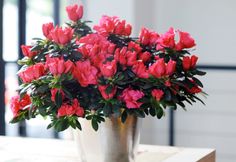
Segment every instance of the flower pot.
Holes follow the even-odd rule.
[[[91,126],[91,121],[84,120],[80,121],[82,126],[83,131],[75,130],[74,133],[75,140],[79,151],[79,157],[82,162],[135,162],[135,158],[137,149],[139,142],[140,132],[140,128],[141,124],[137,117],[133,116],[128,116],[128,117],[125,123],[122,123],[120,118],[115,117],[111,117],[107,118],[105,122],[101,124],[99,129],[96,133]]]

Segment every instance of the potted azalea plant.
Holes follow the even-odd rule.
[[[115,16],[103,16],[98,24],[91,28],[89,26],[90,21],[84,21],[81,19],[83,15],[83,6],[73,5],[66,8],[67,13],[71,22],[67,23],[65,27],[55,26],[51,23],[43,24],[42,29],[45,38],[35,38],[33,45],[22,45],[21,48],[25,57],[17,61],[21,67],[18,73],[21,83],[18,90],[19,94],[11,98],[11,109],[13,113],[13,118],[10,123],[16,123],[26,119],[28,120],[34,118],[38,115],[49,118],[51,122],[47,128],[53,127],[56,131],[63,131],[70,127],[81,130],[77,136],[80,144],[81,158],[85,161],[90,161],[90,155],[97,161],[114,162],[125,162],[134,161],[135,157],[135,152],[138,141],[139,127],[139,122],[138,118],[144,118],[149,115],[159,119],[163,117],[166,109],[171,109],[176,110],[178,106],[185,108],[186,103],[192,104],[197,101],[204,102],[199,98],[199,94],[205,94],[202,90],[203,85],[197,77],[206,73],[197,69],[196,65],[198,58],[196,55],[191,55],[192,49],[196,45],[194,40],[189,33],[171,28],[164,34],[160,34],[146,28],[142,28],[138,37],[131,37],[132,26]],[[89,137],[93,133],[100,138],[103,147],[101,152],[97,155],[93,152],[86,154],[89,148],[85,148],[87,144],[83,144],[85,137]],[[91,132],[85,131],[92,128],[96,131]],[[92,123],[88,126],[86,122]]]

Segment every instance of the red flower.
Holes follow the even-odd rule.
[[[52,90],[51,88],[51,99],[54,103],[55,101],[56,95],[59,90],[60,95],[61,94],[63,100],[65,96],[65,94],[62,89],[53,88]]]
[[[196,86],[193,87],[187,90],[191,93],[194,94],[202,92],[202,89],[200,87]]]
[[[64,29],[61,29],[63,28],[57,26],[57,27],[54,28],[56,29],[51,30],[51,34],[53,41],[61,45],[64,45],[70,42],[73,36],[73,29],[68,27]]]
[[[142,53],[139,53],[138,57],[139,55],[139,60],[141,60],[145,63],[150,60],[152,55],[150,54],[152,53],[146,51]]]
[[[77,21],[81,19],[83,15],[83,8],[82,4],[81,6],[78,6],[76,3],[75,5],[67,6],[66,9],[69,19],[76,22]]]
[[[109,85],[99,85],[98,88],[103,98],[107,100],[108,99],[109,99],[113,98],[116,93],[117,89],[118,88],[114,87],[113,88],[110,94],[108,94],[107,95],[106,90],[108,86]]]
[[[122,49],[117,48],[115,52],[115,60],[121,64],[122,65],[126,65],[127,62],[126,57],[127,47],[123,47]]]
[[[12,97],[10,103],[10,107],[13,113],[13,116],[16,117],[19,115],[19,111],[22,110],[27,106],[31,104],[31,100],[28,94],[25,94],[23,98],[20,100],[20,96],[19,95]]]
[[[170,80],[166,80],[165,82],[165,86],[170,87],[171,85],[171,84]]]
[[[156,45],[157,42],[159,37],[161,37],[156,33],[154,32],[149,30],[146,28],[142,28],[140,33],[139,36],[139,42],[144,45],[149,45],[153,46],[151,45]]]
[[[163,58],[159,59],[153,64],[149,67],[149,73],[153,75],[153,76],[158,78],[162,77],[166,75],[172,75],[174,73],[176,65],[176,62],[171,60],[170,60],[166,65]]]
[[[99,25],[95,25],[93,29],[97,31],[98,33],[102,35],[107,36],[110,34],[114,34],[128,36],[132,33],[131,32],[132,28],[130,24],[126,24],[126,21],[124,20],[119,20],[119,18],[115,16],[112,17],[104,15],[100,20]]]
[[[183,57],[182,65],[184,70],[186,71],[190,69],[195,68],[198,58],[197,56],[193,55],[192,54],[191,58],[188,56]]]
[[[137,53],[135,51],[131,52],[132,51],[128,51],[126,52],[127,66],[132,66],[136,63],[137,59]]]
[[[186,48],[191,48],[195,46],[196,44],[195,45],[195,40],[191,37],[189,33],[180,31],[178,31],[179,33],[179,41],[176,46],[176,50],[178,50],[178,51],[183,49]]]
[[[76,67],[74,69],[73,74],[74,78],[78,80],[78,81],[81,85],[81,86],[85,87],[89,85],[90,84],[97,84],[97,79],[98,69],[97,71],[96,67],[92,66],[90,62],[88,61],[83,61],[85,62],[79,61],[77,62],[76,63]]]
[[[149,73],[153,75],[155,77],[159,78],[165,75],[166,73],[166,66],[163,58],[158,60],[153,64],[153,65],[149,67]]]
[[[137,52],[133,51],[134,52],[127,50],[127,47],[123,47],[122,49],[117,48],[115,52],[115,60],[121,64],[121,65],[126,66],[132,66],[136,63],[137,59]]]
[[[164,92],[162,90],[158,89],[153,89],[155,90],[151,90],[153,91],[151,92],[153,97],[158,101],[160,101],[164,94]]]
[[[24,56],[31,58],[38,54],[38,52],[34,51],[32,52],[31,50],[32,46],[21,45],[21,49]]]
[[[175,46],[175,33],[173,28],[171,27],[166,33],[160,36],[157,42],[158,42],[157,46],[156,47],[157,50],[162,50],[164,48],[174,48]]]
[[[202,92],[202,90],[193,80],[189,80],[194,84],[194,86],[190,88],[186,86],[187,91],[192,94],[196,94]]]
[[[70,60],[64,61],[64,59],[60,59],[55,57],[53,58],[52,58],[48,56],[47,55],[46,62],[46,66],[53,75],[56,76],[63,74],[72,72],[74,67],[74,63],[71,61]]]
[[[133,65],[132,70],[139,78],[149,78],[149,74],[146,68],[146,67],[142,61],[137,61],[136,64]]]
[[[80,104],[77,99],[74,99],[72,103],[72,105],[71,105],[67,103],[63,103],[61,107],[58,109],[58,113],[57,116],[60,117],[66,116],[77,115],[77,116],[82,117],[84,116],[84,110],[80,105]]]
[[[128,49],[132,51],[134,51],[138,53],[142,51],[142,49],[139,44],[136,43],[132,41],[131,40],[128,44]]]
[[[75,109],[76,110],[75,113],[77,116],[82,117],[84,116],[84,108],[80,106],[80,104],[77,99],[74,99],[73,101],[73,105],[72,105]]]
[[[48,23],[46,23],[42,25],[42,28],[43,34],[47,39],[52,40],[52,37],[51,32],[54,28],[54,26],[52,22]]]
[[[175,72],[176,66],[176,62],[172,60],[171,60],[167,63],[166,68],[166,73],[167,75],[171,75]]]
[[[45,67],[43,63],[37,63],[37,64],[30,66],[22,71],[18,74],[20,78],[21,78],[24,83],[28,83],[32,81],[37,79],[45,74]]]
[[[114,55],[113,54],[115,49],[115,47],[116,45],[107,40],[105,37],[98,34],[89,34],[84,37],[83,37],[78,41],[79,45],[81,43],[84,45],[79,48],[79,53],[80,51],[85,59],[89,59],[91,62],[91,64],[98,68],[100,68],[102,64],[108,60],[106,59]]]
[[[143,92],[138,90],[134,90],[130,88],[127,88],[122,92],[122,96],[121,94],[120,99],[126,103],[126,107],[129,109],[136,108],[141,108],[139,107],[143,104],[142,102],[138,102],[138,100],[142,98],[144,95],[144,93]]]
[[[101,65],[100,68],[102,75],[108,78],[111,77],[113,77],[115,74],[117,70],[117,64],[116,60],[112,60],[114,61],[109,62],[111,61],[106,62],[106,63]]]

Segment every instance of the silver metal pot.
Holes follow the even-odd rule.
[[[133,116],[129,116],[124,124],[122,123],[120,118],[112,117],[106,118],[106,121],[100,125],[99,129],[96,133],[91,126],[91,121],[84,120],[80,120],[82,127],[82,131],[76,130],[74,132],[74,136],[78,147],[79,153],[80,159],[81,157],[81,162],[135,162],[135,158],[139,142],[141,122],[137,117]]]

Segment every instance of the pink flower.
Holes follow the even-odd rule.
[[[163,58],[158,60],[154,63],[154,64],[149,67],[149,73],[153,75],[155,77],[159,78],[165,75],[166,73],[166,66]]]
[[[128,49],[132,51],[134,51],[138,53],[142,51],[142,49],[139,44],[136,43],[132,41],[131,40],[128,44]]]
[[[139,107],[143,104],[142,102],[138,102],[138,100],[142,98],[144,95],[144,93],[143,92],[138,90],[134,90],[130,88],[127,88],[122,92],[122,96],[121,94],[120,99],[126,103],[126,107],[129,109],[137,108],[141,108]]]
[[[173,28],[171,27],[166,33],[161,35],[158,40],[157,43],[158,43],[156,47],[157,50],[162,50],[164,48],[174,48],[175,46],[175,32]]]
[[[138,57],[139,55],[139,60],[141,60],[145,63],[150,60],[152,55],[150,54],[152,53],[146,51],[142,53],[139,53]]]
[[[153,97],[158,101],[160,101],[164,94],[164,92],[162,90],[158,89],[153,89],[155,90],[151,90],[153,91],[151,92]]]
[[[176,66],[176,62],[172,60],[170,60],[166,65],[163,58],[162,58],[160,59],[159,59],[153,64],[149,67],[149,73],[155,77],[158,78],[160,78],[167,75],[172,75],[175,71]]]
[[[31,104],[31,100],[28,94],[25,94],[23,98],[20,101],[20,97],[19,95],[12,97],[10,103],[10,107],[14,117],[17,117],[19,115],[19,111],[24,109],[27,106]]]
[[[80,117],[83,117],[84,115],[84,110],[80,105],[80,104],[77,99],[74,99],[72,103],[72,105],[71,105],[67,103],[63,103],[61,107],[58,110],[57,116],[60,117],[67,116],[76,115]]]
[[[117,48],[115,52],[115,60],[121,64],[121,65],[126,66],[132,66],[136,63],[137,59],[137,52],[133,51],[134,52],[127,50],[127,47],[122,47],[124,48],[120,49]]]
[[[171,85],[171,84],[170,80],[166,80],[165,82],[165,86],[170,87]]]
[[[64,61],[64,59],[62,59],[54,57],[50,58],[52,57],[47,56],[46,59],[46,66],[49,70],[54,76],[58,76],[62,74],[69,73],[71,73],[72,72],[74,67],[74,63],[71,61],[70,60]]]
[[[202,90],[193,80],[189,80],[194,84],[194,86],[190,88],[186,86],[187,91],[192,94],[196,94],[202,92]]]
[[[32,52],[31,50],[32,46],[21,45],[21,49],[24,56],[31,58],[38,54],[38,52],[34,51]]]
[[[113,98],[116,93],[117,89],[116,87],[113,87],[111,93],[107,94],[106,91],[106,90],[108,86],[109,85],[99,85],[98,88],[103,98],[107,100],[108,99],[109,99]]]
[[[161,37],[156,33],[154,32],[149,30],[146,28],[142,28],[140,33],[139,36],[139,42],[144,45],[148,45],[153,46],[151,45],[156,45],[157,42],[159,37]]]
[[[149,74],[146,68],[146,67],[142,61],[137,61],[136,64],[133,65],[132,70],[139,78],[149,78]]]
[[[128,36],[131,34],[132,26],[130,24],[126,24],[126,21],[124,20],[120,20],[118,17],[114,16],[112,17],[104,15],[100,20],[99,25],[95,25],[93,29],[98,32],[98,33],[102,35],[107,36],[110,34],[114,34]]]
[[[121,49],[117,48],[115,52],[115,60],[121,64],[122,65],[126,65],[127,64],[126,55],[127,49],[128,48],[124,47]]]
[[[85,87],[89,85],[90,84],[97,84],[97,77],[98,71],[95,67],[91,65],[90,61],[86,61],[82,62],[83,61],[80,61],[76,62],[76,65],[74,69],[73,74],[74,78],[78,80],[77,81],[81,84],[81,86]]]
[[[195,46],[196,44],[195,45],[195,40],[191,37],[189,33],[180,31],[178,31],[179,33],[179,41],[176,46],[176,50],[178,50],[178,51],[183,49],[186,48],[191,48]]]
[[[63,28],[56,26],[58,27],[56,27],[52,30],[51,31],[51,35],[54,42],[60,44],[60,45],[64,45],[68,43],[72,40],[73,34],[73,29],[69,27],[68,27],[64,29],[61,29]]]
[[[117,70],[117,64],[116,60],[114,60],[110,62],[109,61],[104,64],[103,63],[100,67],[100,70],[103,76],[108,77],[106,78],[112,77],[114,76]]]
[[[34,80],[38,80],[37,79],[45,74],[45,67],[43,63],[37,63],[34,65],[30,66],[23,70],[18,74],[20,78],[21,78],[24,83],[28,83]]]
[[[66,9],[69,19],[75,22],[81,19],[83,15],[83,7],[82,5],[78,6],[76,3],[75,5],[67,6]]]
[[[137,53],[135,51],[131,52],[132,51],[128,51],[126,52],[127,66],[132,66],[136,63],[137,59]]]
[[[54,26],[52,22],[48,23],[46,23],[42,25],[42,30],[44,35],[47,39],[52,40],[52,37],[51,32],[54,28]]]
[[[195,94],[202,92],[202,90],[199,86],[195,86],[187,90],[190,92],[190,93]]]
[[[52,90],[51,88],[51,99],[54,103],[55,101],[56,95],[59,90],[60,95],[61,94],[63,100],[65,96],[65,94],[62,89],[53,88]]]
[[[83,58],[88,59],[90,60],[92,65],[98,68],[100,68],[103,64],[103,63],[107,61],[107,58],[112,57],[115,49],[115,47],[116,45],[107,40],[104,36],[97,34],[89,34],[82,38],[77,42],[80,44],[84,44],[77,50],[82,53],[83,57]]]
[[[166,68],[166,73],[167,75],[171,75],[175,72],[176,66],[176,62],[172,60],[171,60],[167,63]]]
[[[183,57],[182,65],[184,70],[186,71],[190,69],[195,68],[198,58],[197,56],[193,55],[192,54],[191,58],[188,56]]]

